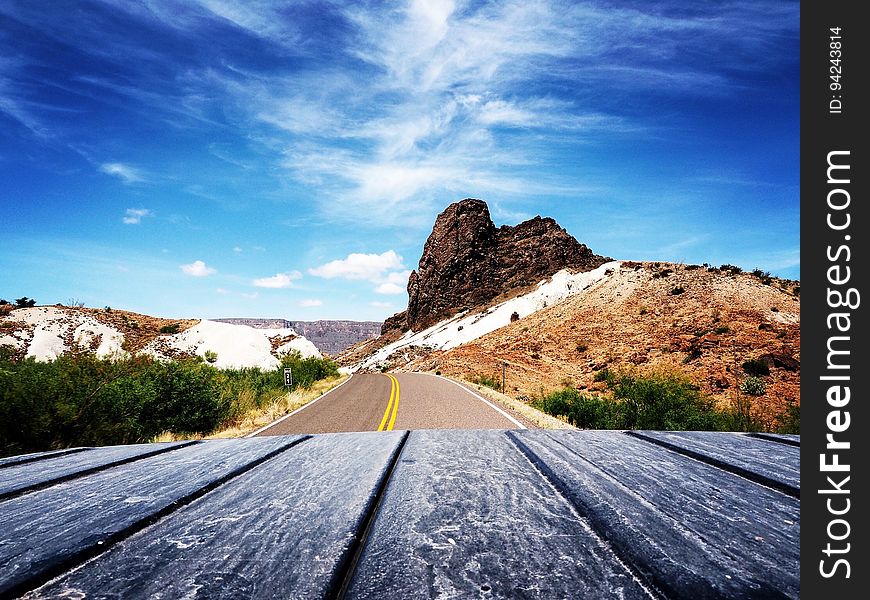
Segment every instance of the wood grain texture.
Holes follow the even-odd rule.
[[[631,573],[618,563],[607,545],[595,536],[569,505],[540,475],[502,432],[456,430],[448,432],[412,431],[388,486],[345,598],[351,599],[496,597],[505,598],[650,598]]]
[[[573,599],[656,598],[664,600],[798,598],[800,505],[799,446],[747,435],[713,433],[513,430],[422,430],[409,432],[366,432],[206,441],[144,458],[151,445],[86,450],[0,468],[24,481],[42,481],[47,487],[0,501],[0,598],[286,598],[569,598]],[[106,468],[121,455],[132,460]],[[72,480],[57,481],[61,473],[74,473]],[[759,482],[769,479],[785,491]]]
[[[361,535],[364,519],[373,506],[375,493],[403,436],[402,432],[390,432],[373,437],[362,434],[339,434],[315,438],[262,464],[125,541],[93,561],[27,596],[31,598],[81,597],[94,598],[211,598],[318,598],[335,596],[350,560],[354,541]]]
[[[738,474],[792,495],[799,497],[800,489],[800,449],[790,445],[728,432],[689,432],[633,431],[630,435],[648,440]]]
[[[23,464],[45,459],[52,458],[93,449],[88,447],[75,447],[66,449],[41,452],[25,454],[0,458],[0,469],[15,465]]]
[[[118,540],[148,524],[153,517],[210,485],[223,479],[256,460],[287,446],[294,438],[265,438],[256,440],[231,440],[202,443],[137,461],[37,491],[0,503],[0,521],[3,525],[0,535],[0,597],[13,596],[99,552]]]
[[[611,542],[619,555],[667,598],[704,599],[741,599],[797,597],[799,588],[798,565],[799,502],[794,498],[759,485],[755,485],[738,476],[643,441],[614,432],[574,432],[519,432],[511,434],[548,476],[603,538]]]
[[[184,442],[143,444],[120,446],[110,446],[79,452],[48,456],[34,464],[30,462],[19,463],[3,468],[0,483],[0,500],[12,497],[28,491],[37,489],[82,475],[117,466],[158,454],[175,450],[189,444]]]

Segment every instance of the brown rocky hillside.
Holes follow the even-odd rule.
[[[800,402],[800,311],[799,288],[796,283],[724,269],[661,263],[623,262],[621,267],[595,285],[564,300],[463,345],[444,352],[421,353],[409,363],[391,365],[404,370],[436,371],[470,380],[481,375],[501,380],[501,362],[507,361],[507,393],[517,398],[532,398],[569,384],[590,391],[603,390],[604,384],[594,380],[601,369],[674,369],[689,376],[723,408],[751,399],[752,413],[771,425],[789,402]],[[740,383],[749,376],[741,365],[750,359],[759,359],[769,365],[770,374],[762,377],[767,387],[763,395],[750,397],[740,391]]]

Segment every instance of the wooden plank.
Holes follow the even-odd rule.
[[[12,465],[3,469],[0,484],[0,501],[30,491],[39,489],[78,477],[184,447],[192,442],[171,442],[133,445],[109,446],[91,449],[87,451],[48,457],[35,464],[29,462]]]
[[[23,464],[42,460],[47,458],[51,458],[84,451],[91,449],[87,447],[77,447],[66,449],[16,455],[0,458],[0,469],[15,465]]]
[[[579,517],[567,501],[555,491],[502,431],[412,431],[387,488],[347,591],[345,598],[560,598],[650,598],[647,591]]]
[[[174,510],[260,461],[297,443],[300,438],[296,436],[207,442],[129,463],[119,467],[62,483],[0,503],[0,521],[3,525],[0,535],[0,597],[14,597],[77,565],[148,525],[155,519]]]
[[[404,436],[403,432],[339,434],[315,437],[291,451],[271,459],[125,541],[75,571],[35,591],[28,598],[85,597],[144,598],[335,598],[368,513],[373,509],[376,496]]]
[[[749,433],[749,436],[787,444],[800,447],[800,435],[792,434],[777,434],[761,432]]]
[[[664,446],[676,451],[741,475],[764,485],[770,486],[797,497],[800,495],[800,448],[734,433],[724,432],[675,432],[653,431],[630,431],[629,434]]]
[[[533,459],[590,522],[593,528],[612,544],[625,561],[668,598],[799,598],[799,527],[800,513],[799,500],[714,467],[617,432],[572,431],[554,432],[535,431],[510,434],[533,455]]]

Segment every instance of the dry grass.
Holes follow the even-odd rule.
[[[312,401],[347,380],[349,376],[341,376],[316,382],[308,389],[297,389],[278,397],[266,407],[251,409],[242,416],[226,426],[206,436],[183,436],[170,432],[164,432],[151,440],[153,442],[163,442],[196,439],[216,439],[239,438],[251,433]]]

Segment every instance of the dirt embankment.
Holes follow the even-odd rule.
[[[464,345],[445,352],[431,352],[394,366],[409,370],[438,371],[448,375],[470,379],[481,375],[501,379],[502,363],[507,363],[507,392],[515,398],[532,398],[568,385],[593,391],[603,391],[605,383],[594,381],[601,369],[669,369],[685,373],[723,408],[734,406],[737,401],[751,400],[753,413],[770,423],[792,402],[800,402],[800,304],[798,283],[720,269],[664,263],[624,263],[619,270],[592,287]],[[749,396],[739,389],[749,375],[742,363],[757,358],[770,365],[770,374],[762,376],[767,391],[761,396]]]

